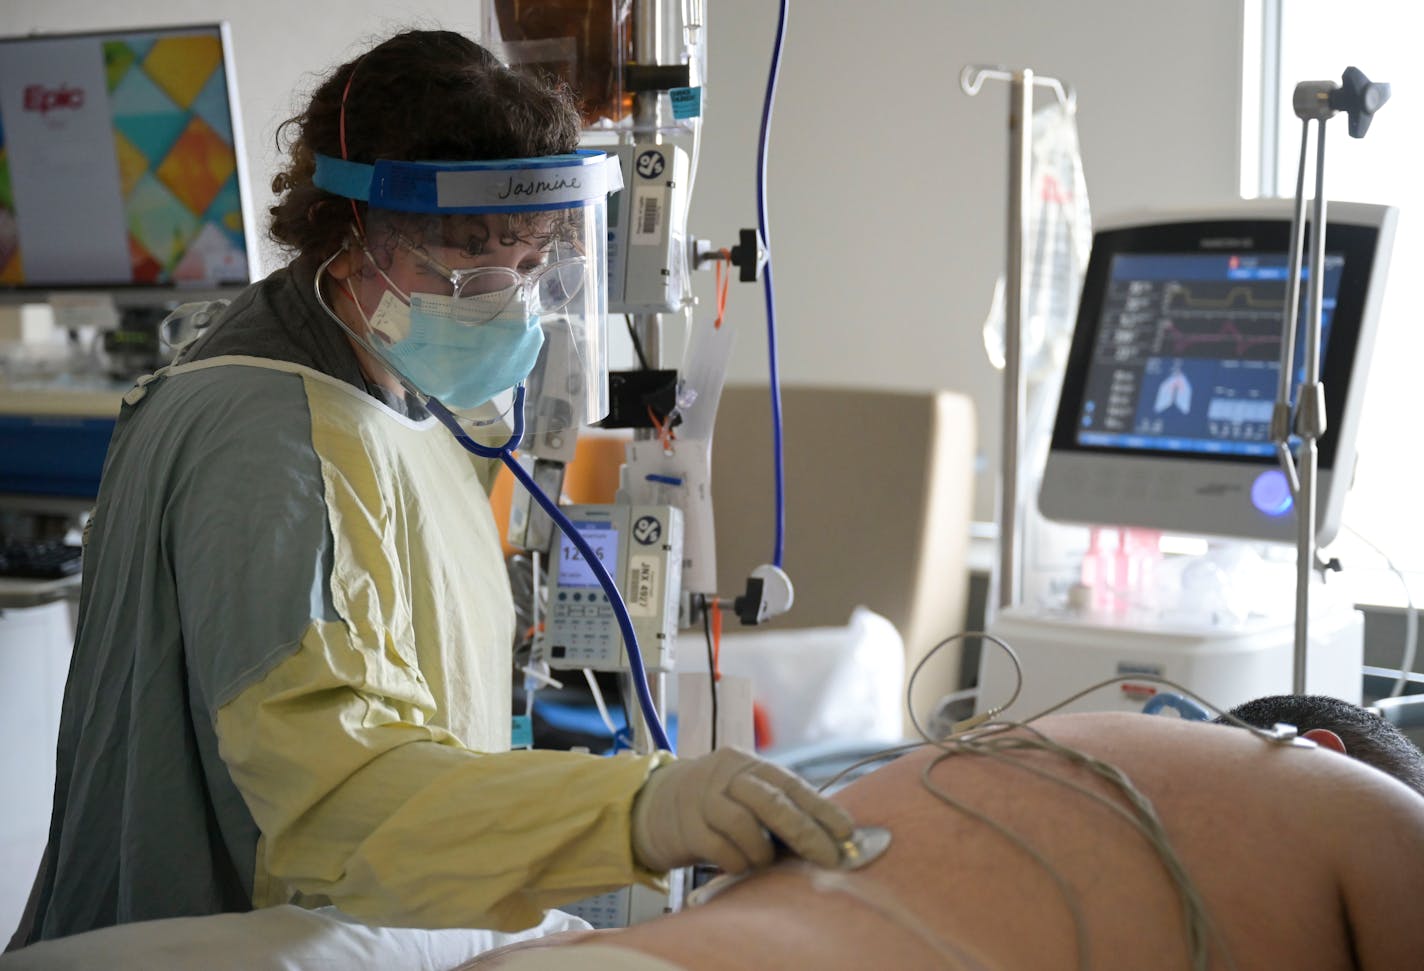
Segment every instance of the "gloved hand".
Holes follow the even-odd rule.
[[[734,748],[721,748],[698,758],[671,762],[653,771],[636,797],[632,813],[633,848],[638,861],[649,870],[663,871],[697,862],[711,862],[730,874],[772,863],[776,851],[769,833],[774,834],[794,853],[818,865],[831,867],[839,861],[839,845],[851,836],[855,823],[844,809],[823,798],[793,773]]]

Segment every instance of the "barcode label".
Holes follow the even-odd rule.
[[[630,558],[631,562],[628,572],[625,596],[625,603],[630,617],[647,618],[655,616],[657,612],[657,601],[659,593],[659,574],[657,558],[652,556],[636,556]]]
[[[663,205],[662,193],[660,189],[642,189],[637,192],[636,201],[636,217],[634,222],[632,244],[637,245],[656,245],[661,236]]]

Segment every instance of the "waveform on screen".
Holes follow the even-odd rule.
[[[1180,284],[1168,285],[1163,298],[1163,310],[1168,311],[1174,308],[1174,300],[1178,301],[1176,306],[1191,309],[1226,309],[1234,307],[1270,309],[1279,312],[1283,302],[1284,290],[1279,294],[1264,295],[1259,292],[1263,288],[1258,285],[1244,285],[1232,286],[1221,296],[1196,296],[1188,285]]]
[[[1225,321],[1213,329],[1197,330],[1188,330],[1178,326],[1176,322],[1165,319],[1159,322],[1156,346],[1156,353],[1186,354],[1195,349],[1225,346],[1235,350],[1234,357],[1259,359],[1263,350],[1270,349],[1273,356],[1278,356],[1282,338],[1280,333],[1253,334],[1245,332],[1233,321]],[[1219,357],[1228,356],[1217,351],[1212,356]]]

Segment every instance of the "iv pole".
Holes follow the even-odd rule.
[[[969,65],[962,70],[959,84],[966,95],[976,96],[986,79],[1010,82],[1009,123],[1009,177],[1004,338],[1005,350],[1000,477],[997,583],[997,605],[1001,609],[1015,604],[1021,597],[1022,532],[1020,528],[1021,499],[1019,461],[1022,454],[1021,416],[1026,408],[1022,356],[1023,314],[1027,302],[1026,245],[1029,233],[1033,95],[1035,86],[1051,87],[1066,110],[1074,110],[1075,93],[1057,78],[1036,75],[1031,69],[1013,70],[997,66]]]
[[[1292,491],[1298,524],[1295,631],[1292,693],[1305,694],[1308,638],[1309,589],[1316,558],[1316,503],[1319,439],[1326,431],[1325,394],[1320,379],[1321,333],[1326,225],[1326,201],[1324,191],[1325,122],[1339,111],[1348,113],[1350,137],[1363,138],[1375,113],[1390,97],[1390,85],[1372,82],[1354,66],[1346,68],[1340,84],[1330,81],[1299,82],[1294,91],[1292,108],[1303,123],[1292,227],[1292,249],[1289,266],[1281,365],[1271,428],[1277,454]],[[1291,412],[1290,393],[1298,328],[1300,277],[1305,231],[1305,177],[1311,120],[1318,122],[1309,278],[1310,287],[1303,374],[1295,417],[1296,433],[1300,440],[1299,470],[1289,445]]]

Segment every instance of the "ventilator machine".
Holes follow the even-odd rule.
[[[1004,501],[1026,505],[1031,487],[1043,518],[1081,526],[1053,581],[1025,583],[1023,599],[1001,599],[987,630],[1012,644],[1023,662],[1023,688],[1011,716],[1036,713],[1075,689],[1117,676],[1116,694],[1094,693],[1069,709],[1138,711],[1158,691],[1151,678],[1169,677],[1226,708],[1263,694],[1320,693],[1360,702],[1364,620],[1318,562],[1317,548],[1335,536],[1355,465],[1355,446],[1397,217],[1393,207],[1337,203],[1327,210],[1317,181],[1315,216],[1307,220],[1302,200],[1265,200],[1189,210],[1145,212],[1115,217],[1096,226],[1041,477]],[[1348,110],[1357,137],[1383,99],[1362,97],[1368,83],[1352,67],[1341,84],[1316,82],[1316,94],[1345,93],[1321,117]],[[986,712],[1012,694],[1018,676],[1002,651],[983,652],[977,709]],[[1163,555],[1186,536],[1197,555]],[[1299,256],[1305,236],[1314,250],[1307,267]],[[1310,316],[1298,335],[1294,323],[1304,307]],[[1018,590],[1023,572],[1000,582]]]

